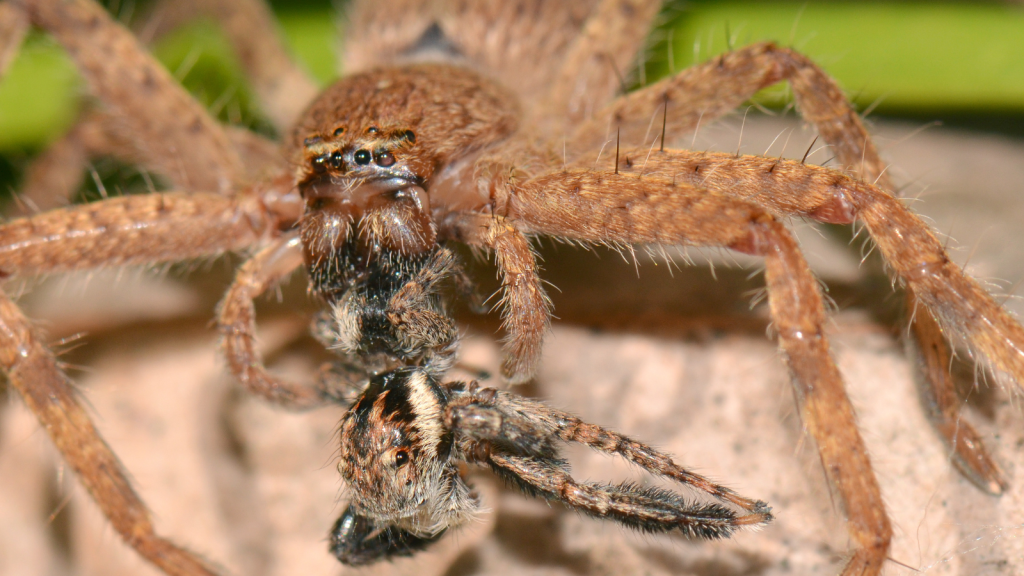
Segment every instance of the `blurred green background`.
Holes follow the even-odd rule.
[[[769,38],[806,53],[837,78],[861,111],[870,109],[873,116],[904,118],[1024,136],[1024,4],[967,2],[747,2],[709,1],[669,2],[636,82],[647,82],[737,46]],[[0,83],[0,187],[8,191],[14,188],[27,159],[68,127],[76,115],[83,87],[72,65],[56,44],[37,32],[30,37],[7,75]],[[227,44],[213,24],[197,23],[160,39],[153,50],[180,80],[223,119],[270,131],[268,124],[261,118]],[[284,34],[296,55],[323,84],[337,75],[338,5],[330,0],[273,1]],[[124,0],[106,3],[123,21],[145,12],[145,3]],[[785,106],[789,90],[781,85],[756,97],[769,108]]]

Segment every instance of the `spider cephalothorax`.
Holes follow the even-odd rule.
[[[457,332],[436,295],[439,284],[460,272],[452,254],[439,246],[432,197],[439,196],[442,207],[453,193],[474,194],[473,164],[464,160],[476,151],[506,137],[515,129],[513,98],[502,89],[464,68],[433,64],[377,71],[350,77],[329,88],[313,104],[295,131],[301,158],[297,186],[308,207],[300,225],[312,291],[332,306],[336,348],[364,357],[385,357],[384,366],[423,361],[437,378],[443,375],[453,362]]]
[[[486,148],[511,136],[518,126],[519,106],[515,97],[505,88],[466,68],[445,64],[411,64],[400,67],[376,69],[344,79],[326,89],[314,102],[294,130],[293,145],[301,151],[303,163],[299,171],[299,185],[305,196],[332,193],[311,192],[310,181],[328,176],[333,183],[367,180],[395,189],[447,179],[440,172],[455,165],[469,166],[472,153]],[[463,175],[470,181],[474,175],[470,172]]]

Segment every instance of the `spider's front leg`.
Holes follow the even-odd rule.
[[[745,498],[679,466],[668,456],[632,439],[583,421],[572,415],[510,393],[454,382],[444,386],[452,398],[444,411],[445,428],[453,433],[460,458],[486,464],[510,484],[528,494],[560,501],[577,511],[599,518],[614,520],[636,529],[649,532],[665,532],[678,530],[687,536],[712,539],[728,537],[741,527],[760,526],[772,521],[771,511],[766,503]],[[688,501],[672,491],[626,483],[614,485],[577,481],[569,474],[567,465],[559,456],[555,444],[558,440],[584,444],[597,450],[618,455],[650,472],[694,488],[727,505]]]
[[[831,223],[851,223],[855,218],[863,221],[885,257],[905,282],[908,308],[913,314],[910,334],[916,347],[921,392],[928,415],[950,448],[955,466],[979,487],[992,494],[1001,494],[1008,485],[1004,475],[985,449],[978,433],[961,417],[950,369],[950,333],[966,338],[968,344],[1019,383],[1024,382],[1024,331],[970,278],[950,262],[927,226],[891,196],[895,190],[877,149],[860,118],[835,81],[804,54],[771,43],[761,43],[730,52],[620,98],[579,126],[570,142],[577,150],[595,153],[612,132],[620,133],[626,142],[636,143],[649,134],[652,115],[662,114],[661,150],[654,152],[650,140],[626,154],[626,164],[607,169],[658,176],[752,201],[778,216],[800,216]],[[762,88],[788,80],[801,115],[815,126],[841,165],[865,185],[852,185],[852,179],[828,169],[782,160],[733,155],[664,150],[665,138],[686,134],[736,108]],[[583,153],[577,162],[580,167],[593,165],[593,157]],[[628,158],[645,157],[643,165],[631,166]],[[917,310],[923,301],[929,310]]]
[[[80,205],[13,221],[0,228],[0,273],[5,277],[121,265],[135,265],[211,256],[227,250],[240,250],[258,242],[274,225],[262,202],[248,194],[229,199],[218,194],[176,194],[119,197],[92,204]],[[81,407],[72,384],[27,319],[7,296],[0,292],[0,362],[13,388],[17,390],[48,432],[57,448],[122,538],[148,560],[169,574],[188,576],[207,575],[215,573],[204,561],[156,535],[145,505],[134,491],[124,470]]]
[[[819,287],[789,231],[763,209],[741,200],[665,179],[591,170],[564,170],[517,183],[512,180],[495,184],[495,211],[526,231],[594,243],[685,245],[725,247],[764,258],[771,317],[792,376],[803,424],[816,441],[825,472],[846,510],[850,535],[856,548],[843,574],[878,574],[885,560],[893,532],[838,369],[832,358],[824,327],[826,315]]]

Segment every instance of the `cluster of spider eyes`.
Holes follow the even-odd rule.
[[[394,165],[396,161],[394,156],[387,148],[379,148],[372,153],[366,149],[355,150],[352,157],[356,165],[363,166],[370,164],[371,160],[380,167],[386,168]],[[344,164],[344,153],[340,150],[330,153],[326,153],[313,158],[312,165],[315,172],[322,173],[326,171],[328,166],[336,170],[341,169]],[[412,130],[406,130],[400,134],[400,138],[410,144],[414,144],[416,139],[415,134]],[[307,146],[320,141],[319,135],[304,140]],[[344,134],[345,128],[334,129],[333,136],[338,137]],[[367,134],[378,134],[380,130],[376,127],[371,127],[367,129]]]

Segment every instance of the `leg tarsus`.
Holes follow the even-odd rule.
[[[950,450],[951,461],[964,476],[982,490],[996,496],[1001,495],[1008,487],[1008,482],[1003,472],[984,446],[978,433],[960,414],[961,406],[950,371],[951,361],[946,338],[938,324],[926,309],[917,309],[907,342],[908,354],[915,361],[917,386],[928,418]]]

